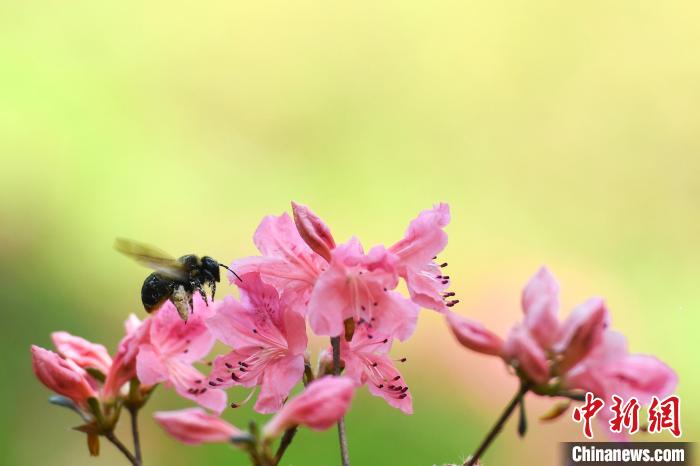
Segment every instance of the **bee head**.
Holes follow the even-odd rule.
[[[214,278],[216,282],[220,282],[220,271],[219,267],[220,265],[217,261],[212,258],[208,256],[204,256],[201,260],[202,268],[210,273]]]

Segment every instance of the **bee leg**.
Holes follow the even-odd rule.
[[[205,270],[204,269],[204,274],[206,277],[205,281],[204,279],[204,284],[209,284],[209,285],[211,289],[211,300],[213,303],[216,290],[216,281],[214,277],[209,271]]]
[[[190,293],[188,298],[188,302],[190,313],[194,313],[193,295]]]
[[[201,284],[197,284],[197,289],[200,294],[200,295],[205,303],[205,304],[208,308],[208,302],[206,294]]]

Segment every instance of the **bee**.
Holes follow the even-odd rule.
[[[187,254],[177,259],[158,249],[148,245],[125,239],[117,239],[114,246],[116,250],[130,257],[145,266],[155,270],[144,280],[141,291],[141,300],[146,311],[150,313],[158,309],[168,299],[174,304],[181,319],[186,322],[189,315],[193,310],[193,294],[198,291],[204,301],[208,305],[207,296],[203,286],[210,286],[212,302],[216,291],[216,283],[220,281],[220,267],[224,268],[231,272],[239,280],[243,281],[232,269],[208,256],[199,257],[194,254]]]

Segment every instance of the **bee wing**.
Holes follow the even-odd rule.
[[[152,246],[126,239],[116,238],[114,246],[116,250],[135,260],[139,263],[160,273],[170,278],[177,279],[184,279],[187,275],[184,265],[168,254]]]

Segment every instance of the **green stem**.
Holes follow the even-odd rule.
[[[133,440],[135,459],[142,465],[142,455],[141,448],[139,431],[138,426],[138,408],[130,406],[128,409],[130,414],[131,422],[131,427]]]
[[[342,416],[338,422],[338,434],[340,447],[342,466],[350,466],[348,446],[344,420]],[[333,353],[333,370],[334,376],[340,376],[340,336],[337,337],[332,337],[331,342]]]
[[[286,430],[281,440],[278,448],[274,458],[274,466],[278,465],[282,458],[286,450],[291,443],[297,431],[297,425]]]
[[[473,455],[465,462],[463,466],[474,466],[500,432],[507,421],[521,401],[523,397],[529,390],[529,384],[523,383],[516,394],[512,399],[487,435],[481,443]]]
[[[110,431],[104,434],[105,438],[106,438],[114,445],[119,449],[130,462],[134,466],[141,466],[141,463],[128,449],[114,434],[114,433]]]

